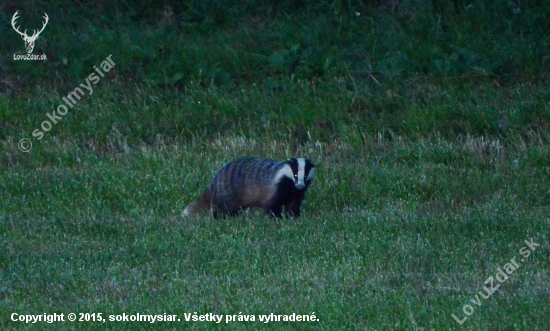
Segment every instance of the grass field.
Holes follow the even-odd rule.
[[[65,4],[61,1],[0,4],[1,35],[0,84],[0,330],[219,330],[550,330],[550,170],[549,7],[545,2],[379,1],[266,1],[234,3],[213,0],[205,2],[105,2]],[[316,177],[304,201],[301,219],[274,220],[255,210],[227,220],[181,218],[181,211],[203,191],[217,169],[242,155],[271,158],[308,157],[316,163]],[[38,27],[44,11],[50,16],[50,23],[36,43],[34,54],[48,54],[48,61],[13,61],[13,53],[24,54],[24,43],[8,24],[15,10],[21,10],[21,24]],[[55,123],[49,116],[110,54],[115,65]],[[101,313],[103,319],[122,314],[179,315],[177,322],[67,321],[68,313]],[[185,313],[255,316],[255,321],[185,322]],[[28,324],[12,321],[13,314],[64,314],[65,322]],[[259,315],[315,315],[317,322],[259,322]],[[29,138],[33,149],[23,153],[17,145],[21,138]],[[32,133],[37,129],[44,133],[40,140]],[[487,296],[491,283],[499,289]]]

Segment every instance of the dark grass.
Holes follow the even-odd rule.
[[[38,24],[43,11],[52,17],[34,52],[48,54],[48,62],[13,62],[12,53],[23,52],[23,41],[5,24],[3,28],[0,67],[0,329],[163,329],[486,330],[547,330],[550,326],[545,315],[550,302],[549,255],[550,156],[548,70],[548,6],[543,2],[395,2],[247,2],[83,3],[67,5],[56,1],[49,3],[2,3],[1,21],[9,22],[15,10],[22,10],[21,23]],[[283,159],[292,156],[308,157],[317,164],[316,177],[303,205],[303,217],[297,220],[271,220],[255,210],[230,220],[182,219],[179,213],[203,191],[215,171],[228,161],[247,155]],[[26,314],[84,312],[104,314],[177,314],[182,321],[175,323],[85,322],[27,325],[10,322],[11,312]],[[31,134],[80,82],[111,53],[117,66],[39,141]],[[513,258],[531,237],[541,245],[501,286],[461,327],[450,315],[464,316],[462,309],[483,288],[485,280]],[[283,323],[185,323],[183,313],[218,314],[316,314],[320,322]],[[16,143],[25,136],[34,144],[30,153],[20,153]]]

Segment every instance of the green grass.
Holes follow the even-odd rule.
[[[31,16],[47,11],[52,21],[36,44],[35,54],[48,53],[48,62],[24,63],[8,59],[0,64],[0,330],[170,329],[473,330],[549,330],[547,311],[550,304],[550,121],[548,5],[541,1],[517,4],[510,2],[397,2],[394,9],[389,2],[264,1],[231,3],[216,0],[204,2],[125,2],[64,5],[60,2],[0,5],[0,18],[7,23],[16,9]],[[180,218],[181,211],[202,192],[220,166],[243,155],[282,159],[294,156],[308,157],[316,163],[316,177],[306,197],[300,220],[273,220],[254,210],[226,220]],[[178,314],[180,323],[115,322],[83,322],[28,325],[9,321],[12,314],[64,313],[141,314]],[[110,53],[116,66],[40,140],[31,135],[47,117]],[[184,313],[217,314],[315,314],[319,322],[236,322],[230,323],[184,322]],[[510,259],[521,260],[520,250],[531,237],[540,245],[492,296],[476,307],[471,300]],[[23,41],[6,25],[2,53],[23,52]],[[465,304],[474,305],[475,311],[461,327],[450,315],[462,317]],[[25,136],[34,143],[31,152],[22,153],[16,144]]]
[[[492,326],[518,325],[517,329],[546,329],[540,315],[548,304],[548,167],[533,167],[528,156],[522,158],[519,151],[486,149],[487,140],[470,138],[452,143],[437,137],[417,142],[398,142],[357,146],[336,143],[304,144],[308,156],[319,163],[318,176],[304,205],[304,217],[296,221],[274,221],[256,212],[226,221],[181,219],[178,213],[201,191],[215,169],[235,155],[264,155],[282,158],[277,147],[236,136],[209,142],[157,144],[117,155],[97,157],[92,153],[67,144],[55,165],[37,168],[12,167],[3,170],[1,191],[8,193],[2,207],[2,290],[2,322],[7,325],[9,311],[32,312],[174,313],[182,317],[184,312],[228,314],[317,313],[319,329],[411,329],[415,325],[430,329],[456,328],[452,319],[483,285],[484,281],[518,253],[525,239],[533,238],[543,246],[515,272],[498,293],[484,302],[465,325],[465,329],[488,329]],[[265,327],[313,328],[308,323],[285,325],[274,323]],[[233,323],[230,329],[259,328],[245,323]],[[193,323],[193,329],[216,328],[214,324]],[[528,150],[544,153],[545,146],[531,145]],[[89,322],[67,326],[88,330]],[[347,152],[364,156],[359,159],[345,158]],[[133,329],[136,325],[120,323],[115,327]],[[154,327],[162,330],[166,324],[156,323]]]

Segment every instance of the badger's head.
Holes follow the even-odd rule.
[[[286,162],[290,169],[291,173],[289,172],[297,190],[305,190],[311,184],[314,174],[314,168],[315,166],[313,162],[307,159],[301,158],[289,158]]]

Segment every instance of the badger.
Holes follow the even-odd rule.
[[[260,207],[271,217],[282,218],[282,209],[284,205],[286,216],[296,218],[300,216],[300,207],[306,192],[313,179],[315,166],[312,161],[302,158],[290,158],[283,162],[267,159],[247,157],[228,163],[218,171],[202,195],[182,212],[182,216],[198,215],[203,212],[210,210],[215,218],[235,216],[242,210],[253,207]]]

